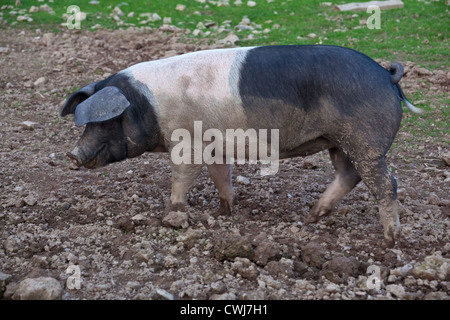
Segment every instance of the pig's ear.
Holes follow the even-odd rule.
[[[63,117],[69,114],[70,114],[74,113],[77,106],[79,104],[94,94],[95,90],[95,87],[98,82],[94,82],[86,86],[79,90],[74,93],[69,97],[61,110],[60,115]]]
[[[77,126],[81,126],[87,123],[97,122],[101,122],[109,120],[119,116],[127,109],[130,103],[119,88],[115,87],[105,87],[78,105],[75,110],[75,123]]]

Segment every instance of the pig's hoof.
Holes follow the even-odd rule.
[[[316,203],[311,210],[309,215],[306,218],[304,222],[308,224],[311,223],[317,223],[320,219],[322,217],[330,214],[331,212],[331,210],[323,207],[324,206],[319,206],[319,203]]]
[[[165,212],[166,216],[169,212],[175,211],[174,212],[178,211],[185,212],[186,207],[184,203],[173,203],[167,202],[165,208]]]
[[[220,198],[220,211],[219,211],[221,215],[231,215],[231,207],[230,202],[225,199]]]
[[[320,218],[319,216],[312,213],[311,213],[304,219],[304,223],[307,224],[316,223],[318,222]]]
[[[400,242],[400,240],[401,228],[399,227],[393,226],[392,225],[386,233],[385,233],[383,242],[382,246],[385,248],[392,248],[396,245],[395,244]]]

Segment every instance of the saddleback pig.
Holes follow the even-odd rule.
[[[290,45],[206,50],[164,59],[136,64],[101,81],[89,84],[71,95],[61,110],[61,117],[73,113],[76,126],[86,125],[85,131],[74,149],[68,155],[77,166],[97,168],[110,163],[138,156],[145,152],[171,151],[176,143],[171,138],[173,131],[181,127],[193,133],[194,121],[202,121],[202,131],[213,128],[224,132],[228,129],[279,129],[279,159],[304,156],[328,149],[337,176],[312,209],[305,222],[315,223],[323,216],[329,214],[336,204],[362,180],[375,196],[384,230],[385,245],[393,246],[400,234],[396,181],[387,167],[385,157],[398,131],[402,115],[401,100],[413,113],[422,111],[408,102],[398,83],[403,75],[401,64],[393,63],[388,71],[366,55],[348,48],[320,45]],[[188,190],[201,170],[202,164],[172,164],[172,188],[167,210],[179,210],[184,207]],[[213,163],[206,166],[218,190],[221,206],[226,213],[232,209],[231,165],[226,163]]]

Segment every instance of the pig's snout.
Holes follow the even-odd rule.
[[[78,167],[84,166],[86,168],[90,169],[102,166],[101,163],[98,158],[100,152],[101,152],[105,149],[106,145],[107,144],[102,144],[93,154],[89,154],[89,156],[85,154],[84,150],[80,150],[80,148],[76,147],[70,152],[66,153],[66,154],[71,160],[74,165]]]

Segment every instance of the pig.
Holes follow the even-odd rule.
[[[384,234],[383,245],[391,247],[398,243],[401,231],[398,212],[396,180],[388,169],[385,157],[399,129],[402,116],[401,101],[413,112],[422,112],[407,100],[399,85],[404,71],[399,63],[393,63],[388,71],[364,54],[349,48],[325,45],[285,45],[215,49],[194,52],[154,61],[138,63],[103,80],[89,84],[69,96],[61,110],[61,117],[74,113],[75,126],[85,126],[84,132],[73,150],[66,155],[79,167],[98,168],[111,163],[138,156],[146,152],[170,152],[176,146],[171,134],[181,127],[193,133],[195,121],[202,121],[202,131],[213,128],[225,133],[227,129],[278,129],[278,153],[280,159],[310,155],[327,149],[336,172],[334,179],[306,217],[305,223],[315,223],[331,212],[338,202],[362,180],[375,197]],[[187,193],[205,163],[172,163],[171,193],[166,206],[167,211],[185,210]],[[231,164],[227,162],[206,164],[209,174],[218,190],[221,210],[227,214],[232,210],[233,194],[231,179]]]

